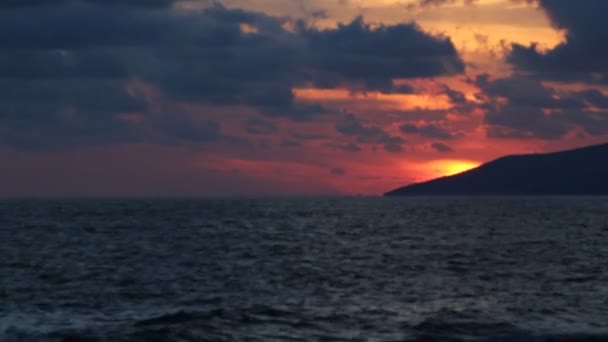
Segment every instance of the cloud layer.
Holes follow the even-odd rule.
[[[565,42],[546,52],[539,51],[537,43],[527,46],[519,44],[513,44],[507,60],[520,70],[535,74],[545,79],[568,81],[576,80],[578,81],[608,83],[608,48],[605,43],[608,33],[608,27],[605,23],[605,14],[608,9],[608,2],[601,0],[572,1],[568,0],[539,0],[530,2],[536,3],[545,12],[556,29],[565,30]]]
[[[74,194],[85,188],[92,194],[119,189],[130,193],[150,194],[156,184],[166,181],[165,193],[223,192],[227,187],[236,193],[340,193],[356,184],[358,193],[380,193],[393,187],[438,176],[505,154],[554,150],[602,141],[608,134],[608,51],[604,45],[608,32],[601,16],[607,2],[600,0],[414,0],[392,5],[370,0],[353,2],[231,0],[232,8],[210,0],[8,0],[0,3],[0,165],[0,188],[19,193],[34,193],[43,188],[55,194],[74,183]],[[554,30],[563,30],[565,41],[555,46],[559,35]],[[131,180],[143,178],[141,182],[130,187]]]
[[[361,17],[331,29],[320,29],[304,21],[270,16],[262,13],[226,8],[217,3],[201,10],[187,10],[170,0],[140,1],[63,0],[2,2],[0,8],[0,143],[19,148],[66,148],[83,145],[146,141],[163,142],[177,138],[197,143],[213,141],[221,136],[223,120],[203,112],[194,115],[182,113],[175,105],[184,103],[224,108],[243,108],[271,117],[282,117],[298,121],[305,121],[327,114],[327,109],[317,103],[298,103],[292,89],[311,85],[327,88],[359,84],[370,89],[381,83],[386,91],[404,88],[392,85],[393,79],[441,76],[464,72],[464,65],[450,40],[446,37],[428,35],[415,24],[369,25]],[[249,129],[253,134],[270,133],[273,127],[260,121],[251,123]]]

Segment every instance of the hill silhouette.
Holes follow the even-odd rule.
[[[459,174],[407,186],[388,192],[385,196],[449,195],[608,195],[608,143],[583,148],[553,153],[506,156]]]

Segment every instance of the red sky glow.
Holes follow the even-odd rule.
[[[597,32],[599,18],[579,14],[598,12],[607,2],[594,0],[576,7],[563,0],[516,1],[512,0],[445,1],[339,0],[284,1],[272,0],[228,0],[213,4],[202,0],[168,0],[145,6],[119,1],[103,4],[85,0],[0,7],[0,46],[5,57],[0,58],[0,161],[0,196],[190,196],[377,195],[403,185],[459,173],[504,155],[552,151],[605,142],[608,135],[608,58],[608,49],[598,44],[607,32]],[[87,19],[93,26],[80,36],[72,33]],[[114,23],[113,29],[100,27],[106,20]],[[34,35],[41,27],[48,35]]]

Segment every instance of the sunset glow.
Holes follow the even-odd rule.
[[[316,101],[350,104],[355,104],[358,102],[371,102],[377,105],[384,105],[401,110],[408,110],[421,109],[434,110],[449,109],[451,106],[449,98],[444,95],[424,94],[383,94],[375,91],[363,93],[354,92],[347,89],[336,89],[330,90],[309,88],[307,89],[294,89],[294,94],[298,100],[311,102]]]
[[[608,2],[589,0],[570,8],[567,1],[459,0],[448,1],[394,0],[319,1],[225,0],[220,2],[165,0],[143,6],[139,2],[75,0],[48,5],[52,15],[42,15],[41,2],[27,2],[0,10],[14,37],[2,42],[6,48],[0,61],[0,86],[4,85],[0,119],[0,195],[146,195],[151,194],[207,196],[273,194],[379,194],[398,186],[459,173],[504,155],[552,151],[603,142],[608,138],[608,79],[603,36],[593,15]],[[110,18],[81,35],[68,35],[101,18]],[[57,32],[43,39],[32,32]]]
[[[458,174],[477,167],[482,163],[476,161],[466,160],[441,159],[439,160],[435,160],[417,163],[406,162],[402,164],[402,172],[409,174],[413,174],[417,181],[423,181]]]
[[[481,164],[478,162],[462,160],[440,160],[431,162],[428,166],[428,172],[437,172],[438,176],[449,176],[461,173],[477,167]]]

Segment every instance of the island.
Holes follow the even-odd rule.
[[[474,169],[455,175],[406,186],[386,193],[385,196],[414,196],[503,195],[538,196],[549,195],[608,195],[608,143],[553,153],[518,155],[506,156],[482,165]]]

